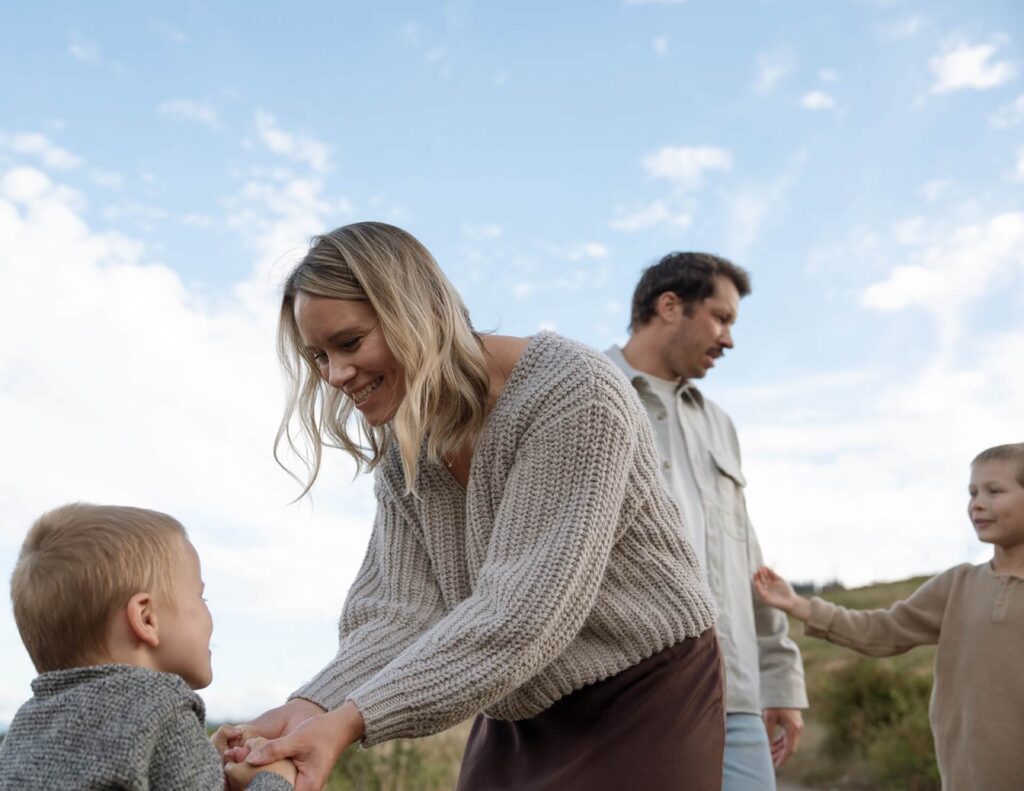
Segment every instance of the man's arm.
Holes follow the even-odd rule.
[[[773,764],[777,768],[782,767],[797,748],[804,725],[801,709],[809,707],[802,658],[798,647],[788,634],[788,621],[784,613],[766,604],[755,592],[751,585],[758,649],[763,717],[770,741]],[[762,553],[754,531],[751,526],[748,532],[750,539],[750,561],[754,571],[763,564]]]

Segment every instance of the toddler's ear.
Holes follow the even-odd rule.
[[[133,595],[129,600],[125,609],[125,614],[131,631],[139,641],[153,648],[159,647],[159,639],[157,617],[154,609],[152,596],[144,592]]]

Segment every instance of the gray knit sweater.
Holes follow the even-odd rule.
[[[126,665],[103,665],[43,673],[32,682],[34,696],[19,709],[0,747],[0,791],[105,791],[113,789],[120,791],[224,791],[224,777],[219,757],[204,729],[205,708],[202,701],[179,676]],[[266,771],[258,773],[249,787],[253,791],[291,791],[292,785],[279,775]]]
[[[378,507],[367,555],[347,598],[340,620],[340,646],[334,661],[295,694],[332,710],[351,698],[361,711],[366,726],[364,744],[437,732],[479,712],[503,719],[531,718],[568,693],[622,671],[670,645],[699,635],[714,624],[715,612],[692,551],[679,530],[680,514],[663,484],[646,415],[625,377],[604,355],[551,333],[541,333],[531,340],[511,374],[477,441],[467,488],[460,486],[443,465],[419,461],[418,496],[406,495],[398,448],[392,447],[374,476]]]

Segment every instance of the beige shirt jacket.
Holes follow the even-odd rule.
[[[726,712],[759,714],[767,708],[804,708],[808,706],[803,666],[799,648],[788,636],[788,621],[783,613],[760,602],[753,589],[752,575],[763,562],[761,550],[747,512],[744,495],[746,481],[741,470],[738,436],[728,415],[689,382],[677,391],[678,416],[706,519],[706,578],[720,615],[716,627],[726,666],[727,683]],[[645,374],[632,368],[616,345],[605,352],[621,368],[636,390],[652,424],[659,453],[664,460],[669,457],[668,415],[661,400],[652,390]]]

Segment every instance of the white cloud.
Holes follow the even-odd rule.
[[[0,131],[0,148],[9,150],[18,154],[35,156],[45,168],[62,171],[76,169],[80,164],[82,160],[65,149],[52,143],[46,136],[33,132],[10,134]]]
[[[827,110],[836,108],[836,101],[831,95],[819,90],[813,90],[801,96],[800,105],[806,109],[813,110]]]
[[[690,226],[692,219],[688,213],[673,210],[663,201],[658,200],[646,205],[630,209],[623,206],[617,206],[614,211],[615,215],[609,224],[615,230],[625,232],[635,232],[647,230],[659,226],[664,226],[677,230],[684,230]]]
[[[102,62],[102,57],[99,45],[95,40],[87,37],[77,32],[73,31],[68,34],[68,53],[73,57],[78,60],[91,65],[100,65]]]
[[[900,19],[882,26],[878,32],[885,38],[896,40],[905,40],[912,37],[922,30],[925,21],[923,17],[919,15],[911,15]]]
[[[861,305],[872,310],[894,311],[915,307],[925,310],[934,317],[946,346],[959,336],[963,308],[988,291],[997,279],[1015,272],[1024,272],[1024,212],[1005,212],[982,222],[948,229],[940,224],[917,223],[911,232],[904,231],[902,241],[913,246],[908,259],[892,268],[883,278],[869,285],[860,294]]]
[[[820,81],[827,83],[835,83],[838,79],[838,73],[832,69],[821,69],[818,74]]]
[[[1024,95],[1023,93],[1010,102],[1001,106],[990,116],[989,121],[991,127],[997,129],[1007,129],[1020,124],[1024,121]]]
[[[255,122],[258,133],[262,142],[270,151],[295,161],[304,162],[316,173],[324,173],[330,169],[330,156],[329,147],[324,143],[311,137],[300,135],[282,130],[273,116],[265,111],[256,111]]]
[[[702,185],[705,172],[716,171],[726,171],[731,170],[732,156],[730,152],[724,148],[707,146],[696,146],[692,147],[664,147],[644,157],[643,165],[648,174],[654,178],[665,179],[683,189],[694,189]]]
[[[727,226],[727,243],[730,254],[738,258],[745,258],[771,214],[782,210],[787,195],[798,178],[805,160],[801,156],[796,158],[782,174],[775,179],[762,183],[748,182],[730,190],[725,206]]]
[[[792,577],[822,581],[838,577],[850,586],[932,572],[966,561],[978,562],[992,551],[977,542],[965,516],[968,463],[983,448],[1024,435],[1024,419],[1017,405],[1024,382],[1024,332],[1003,332],[971,338],[970,347],[950,359],[908,360],[904,375],[851,374],[848,381],[827,382],[807,394],[785,382],[761,387],[759,392],[728,391],[722,398],[738,422],[744,451],[748,501],[767,561]],[[798,505],[794,507],[794,485],[799,489]]]
[[[794,71],[796,67],[796,60],[793,54],[787,49],[779,49],[774,51],[758,53],[757,58],[757,64],[755,77],[752,84],[752,88],[756,93],[764,95],[770,94],[781,80]]]
[[[181,98],[162,102],[156,109],[161,116],[177,120],[196,122],[207,126],[212,129],[217,129],[221,127],[221,122],[215,109],[207,103],[199,102],[194,100]]]
[[[987,90],[1007,82],[1016,75],[1016,65],[1009,61],[991,61],[998,48],[996,44],[975,44],[961,43],[947,47],[945,51],[929,59],[929,66],[935,78],[930,93],[941,94],[964,89]]]
[[[681,5],[683,4],[688,0],[624,0],[624,5]]]
[[[659,57],[663,57],[668,53],[669,47],[669,40],[667,35],[661,35],[652,40],[652,48]]]
[[[1013,178],[1018,181],[1024,181],[1024,148],[1019,148],[1016,153],[1016,160],[1015,169],[1013,173]]]
[[[143,243],[122,233],[97,231],[85,220],[86,199],[35,167],[19,164],[0,172],[0,277],[7,285],[4,325],[19,331],[0,333],[0,369],[6,373],[0,400],[0,432],[17,452],[0,460],[0,564],[10,569],[16,548],[32,519],[54,505],[74,499],[142,505],[168,511],[184,520],[201,555],[218,625],[215,635],[215,664],[232,668],[205,693],[214,717],[252,715],[310,675],[332,650],[331,622],[363,556],[374,505],[368,477],[351,484],[352,469],[339,452],[328,453],[312,514],[307,506],[288,506],[297,489],[268,452],[284,400],[274,350],[276,298],[267,263],[305,245],[309,230],[319,231],[337,219],[338,201],[325,199],[316,184],[305,181],[249,182],[245,208],[233,219],[258,255],[254,273],[217,301],[191,289],[170,267],[155,260]],[[1,657],[5,683],[21,690],[34,675],[26,655]],[[222,642],[241,627],[273,630],[282,650],[262,646],[260,662],[253,662],[245,630]],[[7,647],[19,642],[7,608],[0,616],[0,642]],[[284,649],[311,621],[319,624],[315,634],[303,636],[305,660]],[[280,552],[284,536],[297,534],[318,553]],[[224,689],[253,691],[245,710],[238,712],[239,699]],[[9,719],[18,701],[0,699],[0,720]]]

